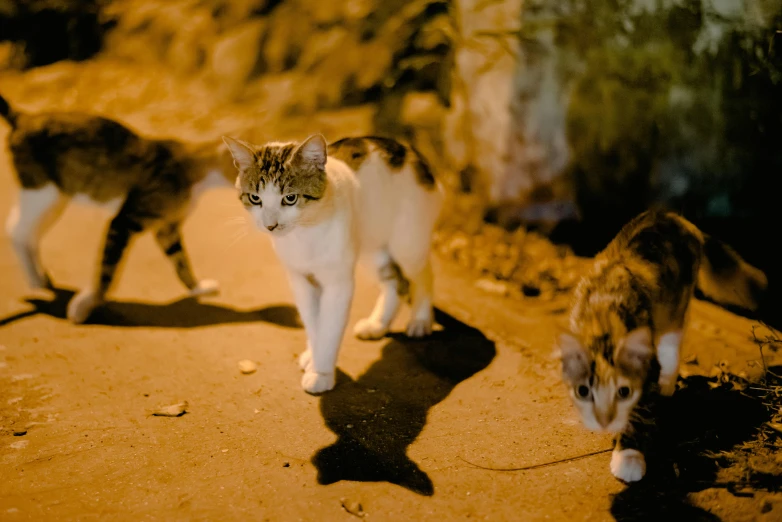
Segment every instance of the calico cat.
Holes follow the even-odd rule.
[[[100,266],[91,284],[76,295],[67,306],[67,318],[74,323],[83,323],[93,310],[102,303],[115,277],[115,272],[127,246],[142,231],[153,230],[158,244],[175,267],[178,277],[193,295],[215,294],[218,290],[217,282],[209,280],[196,281],[182,245],[181,224],[196,196],[207,188],[233,185],[236,175],[230,156],[222,143],[190,145],[173,141],[146,139],[120,123],[98,116],[79,113],[49,113],[27,114],[16,111],[0,96],[0,114],[11,126],[7,141],[20,187],[19,200],[8,217],[6,228],[30,286],[34,288],[52,288],[52,283],[41,263],[39,253],[40,236],[54,223],[70,199],[104,206],[113,216],[108,227]]]
[[[700,231],[691,223],[675,213],[657,210],[642,213],[627,224],[605,250],[596,256],[592,269],[577,287],[570,317],[570,331],[560,335],[558,344],[561,355],[563,379],[585,426],[592,430],[612,433],[617,437],[610,467],[615,477],[626,482],[639,481],[646,472],[644,430],[651,422],[645,415],[653,398],[674,394],[679,370],[680,349],[689,303],[696,286],[707,296],[721,303],[755,310],[760,296],[767,286],[766,275],[743,261],[733,249]]]
[[[365,255],[378,274],[382,291],[370,316],[357,323],[353,331],[360,339],[378,339],[385,335],[399,308],[401,298],[409,295],[412,312],[407,328],[408,336],[420,337],[431,333],[433,324],[432,279],[430,248],[432,233],[442,205],[443,193],[424,159],[413,149],[389,139],[373,137],[347,138],[328,145],[322,135],[313,135],[301,143],[271,143],[259,146],[224,136],[239,173],[236,184],[240,198],[258,228],[270,234],[277,254],[287,269],[296,304],[308,337],[308,349],[298,360],[303,371],[302,386],[309,393],[321,393],[334,388],[337,356],[346,326],[354,288],[354,270],[359,254]]]

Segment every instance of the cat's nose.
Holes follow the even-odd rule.
[[[609,413],[598,411],[595,416],[597,420],[601,427],[606,428],[610,424],[613,419]]]
[[[272,231],[277,228],[278,224],[276,223],[273,225],[268,225],[266,228],[270,231]]]

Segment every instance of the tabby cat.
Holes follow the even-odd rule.
[[[375,137],[347,138],[328,145],[322,135],[313,135],[301,143],[270,143],[260,146],[226,137],[225,141],[234,157],[239,173],[236,185],[241,199],[256,226],[270,235],[276,252],[287,269],[296,304],[308,337],[308,348],[298,360],[303,371],[302,386],[309,393],[321,393],[334,388],[336,361],[346,326],[354,289],[354,270],[359,254],[364,254],[377,273],[382,286],[381,294],[370,316],[356,324],[354,332],[361,339],[376,339],[385,336],[399,308],[401,298],[409,295],[412,311],[406,332],[414,338],[430,334],[433,325],[432,278],[430,247],[432,233],[442,205],[442,192],[425,161],[416,151],[393,140]]]
[[[641,480],[646,470],[643,429],[651,420],[644,418],[649,400],[674,394],[679,371],[680,349],[689,303],[696,286],[707,296],[721,303],[754,310],[767,284],[766,275],[743,261],[733,249],[698,230],[694,225],[675,213],[657,210],[643,213],[627,223],[605,250],[596,256],[591,272],[578,284],[570,317],[570,330],[559,337],[563,377],[585,426],[590,429],[614,434],[616,439],[610,467],[615,477],[626,482]]]
[[[77,294],[68,305],[67,318],[74,323],[82,323],[103,300],[113,281],[118,264],[131,240],[144,230],[153,230],[158,244],[175,267],[179,278],[194,296],[218,292],[217,282],[209,280],[198,281],[193,274],[182,244],[180,226],[196,196],[206,189],[217,186],[231,186],[236,177],[230,156],[222,143],[190,145],[173,141],[146,139],[119,123],[103,117],[74,112],[26,114],[15,110],[0,96],[0,114],[11,126],[8,142],[14,168],[21,187],[18,201],[11,211],[6,227],[29,284],[32,288],[52,288],[52,282],[40,262],[39,245],[41,236],[59,216],[69,200],[96,204],[108,209],[113,217],[108,227],[100,266],[91,284]]]

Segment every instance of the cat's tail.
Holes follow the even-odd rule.
[[[736,306],[752,311],[757,309],[768,285],[767,277],[762,271],[744,261],[732,247],[702,232],[702,257],[696,285],[705,296],[721,304]]]
[[[17,122],[18,114],[0,94],[0,114],[9,124],[13,128],[15,128]]]
[[[704,295],[722,305],[738,307],[751,311],[756,311],[761,304],[761,300],[768,286],[768,281],[766,276],[762,271],[746,262],[732,247],[705,233],[684,217],[674,212],[663,211],[667,216],[675,219],[701,244],[701,256],[697,278],[696,286]]]

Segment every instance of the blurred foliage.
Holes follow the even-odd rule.
[[[562,56],[561,78],[571,89],[566,131],[572,152],[570,169],[583,213],[588,217],[611,214],[620,222],[651,204],[659,201],[694,215],[731,215],[764,212],[758,203],[772,203],[767,199],[769,179],[782,168],[782,157],[774,151],[782,135],[782,3],[746,1],[728,7],[701,0],[642,1],[638,0],[565,0],[554,8],[540,1],[525,3],[523,42],[537,32],[554,29],[557,48]]]

